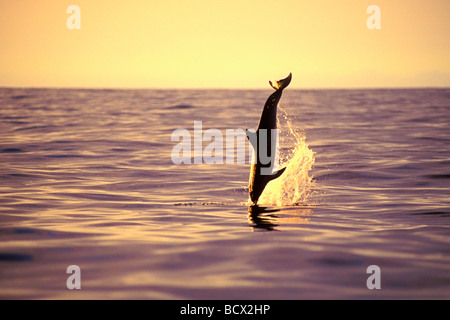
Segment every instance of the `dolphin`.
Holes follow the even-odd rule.
[[[291,82],[292,74],[291,72],[287,78],[274,82],[269,81],[270,84],[276,91],[270,95],[265,104],[262,112],[258,128],[256,132],[246,129],[246,135],[253,147],[254,159],[251,164],[249,182],[249,196],[254,205],[257,205],[258,200],[268,182],[279,177],[285,171],[285,167],[277,171],[273,172],[273,167],[275,159],[274,145],[271,142],[275,142],[272,129],[277,129],[277,106],[283,91]],[[257,151],[259,145],[259,152]]]

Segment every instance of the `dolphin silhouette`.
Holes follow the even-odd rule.
[[[260,196],[264,190],[268,182],[279,177],[284,172],[286,168],[273,172],[273,167],[275,159],[275,154],[274,150],[276,142],[273,129],[277,129],[277,106],[282,94],[283,89],[287,87],[291,81],[292,73],[287,77],[274,83],[269,81],[270,84],[276,91],[270,95],[265,104],[263,109],[258,128],[255,133],[246,129],[246,135],[253,147],[254,160],[251,164],[249,182],[249,193],[251,201],[256,205]]]

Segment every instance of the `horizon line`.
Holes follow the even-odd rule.
[[[134,87],[104,86],[106,87],[96,86],[89,87],[81,86],[60,86],[62,87],[54,86],[6,86],[0,85],[0,89],[56,89],[79,90],[193,90],[191,91],[198,90],[266,90],[266,88],[260,87],[206,87],[204,88],[198,87]],[[326,86],[322,87],[290,87],[289,90],[381,90],[394,89],[392,90],[401,89],[449,89],[450,85],[431,85],[427,86],[378,86],[368,87],[364,86],[358,87],[331,87]]]

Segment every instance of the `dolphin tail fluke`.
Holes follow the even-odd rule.
[[[269,176],[269,181],[273,180],[281,176],[284,172],[286,168],[285,166],[284,168],[283,168],[279,170],[275,173]]]
[[[281,90],[285,88],[290,84],[292,77],[292,73],[290,73],[289,76],[284,79],[277,81],[274,83],[273,84],[270,80],[269,82],[272,87],[276,90]]]

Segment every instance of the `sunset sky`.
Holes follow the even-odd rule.
[[[0,86],[44,87],[183,88],[266,88],[269,80],[282,78],[293,72],[292,88],[406,87],[431,86],[450,86],[450,0],[277,0],[228,1],[206,0],[125,0],[0,0]],[[365,23],[370,15],[366,12],[368,5],[378,5],[381,10],[381,29],[370,30]],[[81,29],[70,30],[65,23],[70,15],[66,11],[69,5],[78,5],[81,10]]]

